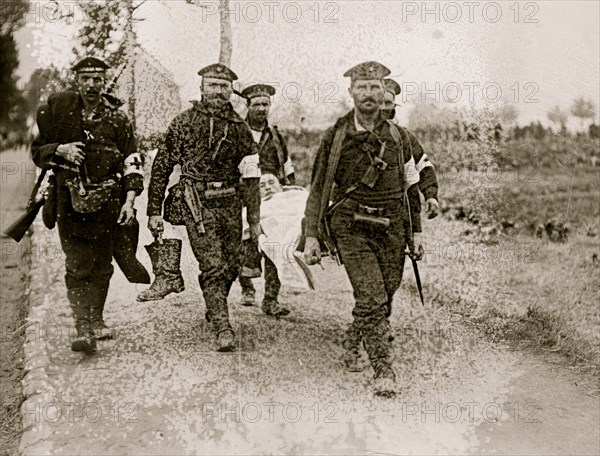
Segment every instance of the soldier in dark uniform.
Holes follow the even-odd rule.
[[[395,374],[392,368],[390,339],[389,308],[392,296],[401,283],[406,247],[410,231],[406,201],[406,189],[415,184],[418,177],[411,151],[412,142],[406,131],[389,122],[380,110],[385,90],[383,78],[391,72],[378,62],[366,62],[350,69],[343,75],[351,78],[350,92],[355,108],[337,121],[333,128],[327,131],[315,158],[310,193],[305,211],[307,236],[304,251],[305,260],[310,264],[318,263],[321,255],[319,238],[334,238],[342,260],[354,291],[355,305],[353,311],[354,320],[347,333],[344,344],[347,354],[356,357],[362,339],[375,374],[374,381],[375,394],[390,395],[395,392]]]
[[[88,57],[77,63],[72,69],[76,72],[78,92],[61,92],[50,96],[47,105],[40,107],[38,123],[46,123],[54,128],[40,127],[40,132],[32,144],[32,158],[38,167],[52,170],[56,178],[56,217],[62,248],[66,256],[66,279],[67,294],[75,319],[77,335],[71,346],[73,351],[94,352],[96,347],[95,331],[106,329],[102,316],[113,268],[113,235],[117,226],[131,224],[135,216],[133,207],[136,196],[143,190],[143,179],[140,156],[137,152],[132,127],[126,115],[102,95],[106,82],[107,65],[99,59]]]
[[[418,187],[411,187],[411,190],[416,192],[417,197],[413,198],[409,195],[411,202],[411,210],[414,239],[416,245],[420,244],[419,234],[421,233],[421,222],[420,217],[421,207],[420,200],[417,189],[424,195],[426,204],[426,212],[429,219],[435,218],[439,214],[438,191],[438,186],[436,173],[432,163],[415,136],[411,133],[407,132],[411,138],[413,155],[416,169],[419,174],[419,178]],[[385,87],[384,101],[382,107],[382,113],[393,121],[396,113],[395,109],[396,105],[395,100],[396,96],[400,95],[401,89],[400,85],[392,79],[384,79]]]
[[[242,203],[247,207],[247,217],[253,242],[257,242],[260,229],[259,159],[249,128],[233,109],[229,99],[232,93],[232,81],[237,79],[235,73],[222,64],[213,64],[197,72],[202,78],[202,100],[176,117],[169,126],[164,143],[160,148],[153,163],[148,202],[149,229],[157,239],[163,232],[162,206],[169,177],[175,165],[180,164],[182,171],[180,181],[170,188],[164,210],[172,224],[185,224],[190,242],[200,270],[199,281],[206,305],[206,316],[216,337],[217,351],[230,351],[235,348],[233,331],[229,319],[227,297],[231,287],[239,272],[242,231]]]
[[[268,116],[271,105],[271,98],[276,92],[274,87],[264,84],[255,84],[244,89],[240,95],[248,101],[248,112],[246,121],[250,127],[254,141],[257,145],[260,159],[261,173],[274,175],[282,185],[295,185],[294,167],[289,155],[286,143],[276,126],[268,124]],[[281,286],[275,266],[267,256],[263,255],[265,262],[265,293],[261,308],[268,315],[279,317],[289,314],[289,310],[278,302],[278,296]],[[245,253],[243,261],[244,267],[240,275],[239,280],[242,290],[242,305],[251,306],[255,301],[255,290],[251,278],[260,276],[260,270],[255,267],[256,259],[260,260],[260,256],[254,255],[249,246],[245,245],[244,249]]]

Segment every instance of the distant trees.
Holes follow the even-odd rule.
[[[547,112],[547,116],[550,121],[560,127],[561,134],[566,134],[566,123],[569,116],[568,112],[564,111],[557,105]]]
[[[571,108],[571,114],[575,117],[580,118],[581,123],[582,130],[586,119],[592,119],[592,124],[594,120],[596,115],[596,107],[593,101],[590,100],[583,97],[579,97],[575,99]]]
[[[0,39],[0,92],[2,99],[0,106],[0,132],[3,139],[9,136],[9,132],[23,129],[25,125],[26,114],[25,103],[18,87],[15,72],[19,64],[17,47],[13,35],[24,23],[24,18],[29,6],[29,2],[25,0],[2,2],[1,10]]]

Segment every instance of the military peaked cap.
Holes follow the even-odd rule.
[[[395,96],[399,95],[401,92],[401,88],[399,84],[395,81],[392,79],[384,79],[385,89],[387,91],[391,93]]]
[[[199,76],[212,78],[223,79],[231,82],[238,79],[238,77],[233,71],[223,64],[217,63],[205,67],[198,71]]]
[[[105,62],[97,58],[93,57],[86,57],[78,61],[73,67],[72,65],[71,70],[77,73],[88,72],[105,72],[109,67]]]
[[[388,68],[381,64],[377,62],[373,61],[369,61],[357,65],[344,73],[343,77],[349,77],[353,80],[363,80],[382,79],[389,75],[391,72]]]
[[[255,84],[245,88],[240,95],[245,99],[249,100],[256,97],[264,96],[268,97],[273,96],[276,92],[275,88],[269,85],[265,84]]]

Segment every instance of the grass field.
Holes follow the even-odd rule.
[[[545,141],[522,140],[501,145],[462,143],[422,145],[437,166],[440,201],[444,211],[443,220],[424,224],[429,253],[426,258],[433,270],[426,292],[436,306],[447,306],[462,318],[483,329],[491,338],[516,341],[565,355],[578,365],[600,368],[600,317],[597,304],[600,300],[600,167],[591,167],[586,157],[594,153],[600,154],[599,142],[586,139],[569,142],[563,138],[553,143],[552,139]],[[310,184],[310,174],[315,148],[295,147],[291,151],[296,164],[298,183],[306,186]],[[545,235],[541,238],[534,236],[537,227],[556,219],[569,227],[568,242],[552,243]],[[505,156],[503,168],[497,166],[499,156]]]

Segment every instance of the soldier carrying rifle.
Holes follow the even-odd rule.
[[[130,226],[135,219],[134,204],[135,198],[143,189],[142,159],[137,152],[132,126],[126,115],[113,104],[114,99],[103,96],[108,65],[98,58],[86,57],[71,68],[76,74],[78,92],[62,92],[51,95],[47,103],[38,109],[38,123],[40,132],[32,144],[33,161],[40,168],[53,171],[56,180],[55,197],[51,198],[53,204],[43,208],[45,212],[55,213],[62,248],[66,256],[66,272],[65,277],[68,299],[74,314],[77,336],[70,346],[73,351],[94,352],[96,348],[96,337],[102,331],[104,337],[110,337],[103,319],[103,311],[112,274],[113,236],[118,226]]]

